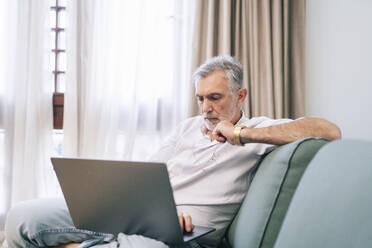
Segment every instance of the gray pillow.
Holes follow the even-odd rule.
[[[307,138],[277,148],[266,156],[260,164],[258,169],[240,209],[229,229],[227,235],[227,242],[230,246],[235,247],[264,248],[273,247],[290,202],[298,184],[308,164],[321,147],[329,141],[318,138]]]

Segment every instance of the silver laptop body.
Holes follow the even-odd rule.
[[[180,229],[177,213],[166,165],[161,163],[117,161],[69,158],[51,158],[58,179],[74,224],[77,228],[96,232],[117,234],[121,232],[127,234],[138,234],[162,241],[167,244],[174,245],[189,241],[204,235],[214,230],[213,228],[196,226],[193,232],[183,234]]]

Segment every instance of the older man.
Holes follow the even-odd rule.
[[[171,134],[151,160],[166,162],[179,215],[181,228],[186,231],[191,231],[194,224],[215,227],[216,231],[187,246],[194,247],[214,247],[218,245],[228,225],[236,213],[247,191],[252,177],[251,173],[262,155],[273,149],[275,145],[288,143],[304,137],[323,137],[331,140],[340,138],[341,134],[337,126],[319,118],[304,118],[294,121],[287,119],[274,120],[266,117],[247,118],[241,109],[247,95],[247,89],[242,87],[242,79],[243,75],[241,66],[233,57],[224,56],[212,58],[198,68],[194,75],[196,90],[196,95],[202,115],[185,120]],[[19,205],[10,211],[7,221],[6,230],[7,240],[12,247],[33,247],[48,246],[73,247],[78,246],[81,241],[84,247],[95,246],[115,246],[126,247],[166,247],[164,243],[138,236],[119,235],[119,238],[109,234],[99,234],[74,228],[65,205],[61,203],[46,204],[46,201],[31,201]]]

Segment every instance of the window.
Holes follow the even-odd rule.
[[[63,129],[63,107],[64,101],[65,83],[66,61],[66,37],[65,33],[66,21],[66,4],[64,0],[51,0],[50,16],[51,30],[51,69],[54,76],[54,84],[53,105],[54,127],[56,129]]]

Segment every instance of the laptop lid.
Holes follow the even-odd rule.
[[[213,228],[196,227],[192,234],[183,235],[180,229],[174,200],[166,165],[161,163],[117,161],[68,158],[53,158],[51,159],[74,224],[77,228],[99,232],[116,234],[120,232],[128,234],[138,234],[159,240],[168,244],[178,244],[204,235],[214,230]]]

